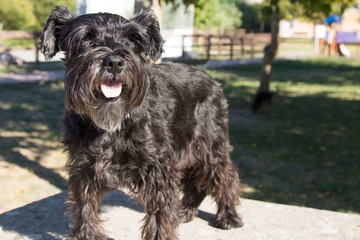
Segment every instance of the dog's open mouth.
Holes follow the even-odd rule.
[[[105,97],[109,99],[116,98],[121,95],[123,84],[121,82],[114,85],[104,84],[106,83],[101,83],[100,86],[102,92]]]

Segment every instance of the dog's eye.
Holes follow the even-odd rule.
[[[132,33],[129,38],[130,38],[130,40],[137,42],[141,42],[142,40],[142,36],[141,38],[140,34],[136,33]]]
[[[95,34],[91,32],[87,33],[83,39],[86,41],[89,41],[95,38]]]

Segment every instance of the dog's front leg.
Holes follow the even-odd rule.
[[[69,182],[68,180],[70,211],[72,220],[73,220],[74,224],[71,228],[72,228],[71,236],[79,240],[100,240],[107,239],[105,235],[101,226],[101,221],[99,218],[99,213],[101,204],[101,200],[105,193],[105,192],[99,189],[99,185],[94,181],[94,177],[90,169],[81,169],[73,173],[70,171]]]
[[[166,183],[163,178],[156,183],[156,179],[152,179],[147,183],[145,183],[144,192],[140,196],[143,207],[146,215],[144,219],[144,225],[142,231],[142,238],[146,240],[173,240],[178,239],[176,233],[177,228],[180,222],[179,215],[181,203],[179,197],[178,186],[176,182],[176,178],[172,178]]]

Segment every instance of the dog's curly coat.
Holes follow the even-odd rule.
[[[242,222],[236,211],[238,201],[239,180],[237,171],[229,156],[231,150],[228,134],[228,119],[227,104],[220,85],[203,71],[187,65],[170,63],[155,65],[145,64],[145,55],[156,61],[163,52],[163,40],[160,34],[158,23],[151,10],[144,10],[127,20],[120,16],[106,13],[92,14],[74,17],[66,7],[56,7],[51,14],[41,36],[41,49],[46,58],[51,58],[60,50],[65,51],[65,108],[62,122],[63,128],[63,142],[70,157],[67,163],[70,211],[73,222],[72,235],[78,239],[107,239],[100,225],[99,213],[101,201],[105,194],[120,187],[127,188],[142,203],[146,215],[142,232],[142,239],[177,239],[176,230],[180,222],[190,221],[197,213],[197,208],[207,194],[215,198],[218,208],[214,226],[225,229],[242,226]],[[178,192],[181,184],[184,195],[181,200]]]

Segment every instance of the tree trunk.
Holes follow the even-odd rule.
[[[251,107],[255,115],[263,103],[263,102],[267,101],[270,105],[272,98],[272,94],[269,90],[270,84],[273,61],[276,55],[278,47],[278,21],[277,7],[274,5],[272,5],[271,28],[271,42],[264,49],[264,57],[262,69],[260,77],[260,86],[255,96]]]

